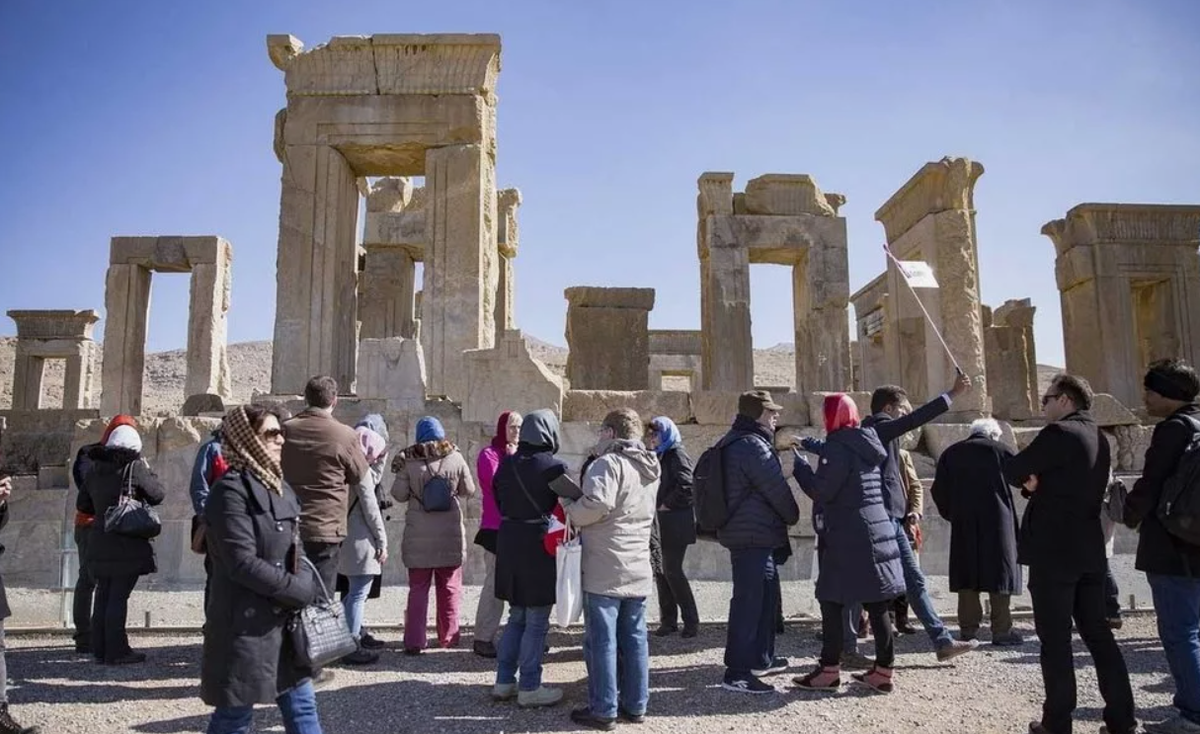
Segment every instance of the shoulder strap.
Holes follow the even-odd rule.
[[[540,514],[545,515],[540,509],[539,505],[534,499],[524,483],[521,477],[517,467],[514,463],[513,472],[518,484],[527,498],[534,510]]]

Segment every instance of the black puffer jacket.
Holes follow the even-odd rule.
[[[662,544],[672,546],[690,545],[696,541],[694,504],[693,461],[682,446],[675,446],[665,451],[659,458],[662,472],[656,501],[658,532]]]
[[[1196,430],[1185,416],[1200,420],[1200,406],[1189,404],[1158,424],[1155,428],[1145,458],[1143,473],[1130,491],[1124,507],[1124,522],[1131,527],[1139,527],[1139,537],[1135,566],[1137,570],[1149,573],[1176,576],[1200,577],[1200,547],[1191,545],[1168,532],[1157,516],[1157,509],[1166,480],[1174,473],[1187,446]]]
[[[726,501],[729,515],[726,525],[718,531],[718,541],[727,549],[766,548],[774,549],[788,543],[787,527],[799,521],[799,507],[783,473],[781,462],[773,449],[771,431],[749,418],[738,416],[724,439],[723,465],[725,470]]]
[[[150,574],[157,570],[154,548],[151,540],[105,532],[104,520],[107,510],[118,502],[123,492],[129,487],[135,497],[153,505],[159,505],[165,499],[165,492],[158,478],[138,453],[127,449],[96,446],[87,455],[92,464],[77,497],[76,510],[95,516],[96,520],[88,530],[91,534],[88,552],[88,562],[93,574],[100,577],[109,577]]]

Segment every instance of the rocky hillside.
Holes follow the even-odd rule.
[[[152,415],[177,412],[183,405],[186,359],[183,349],[146,355],[143,414]],[[233,379],[235,400],[247,401],[253,392],[269,392],[272,345],[269,341],[236,343],[229,347],[229,361]],[[755,350],[756,384],[778,386],[794,386],[794,356],[791,344],[780,344],[767,349]],[[0,338],[0,410],[11,407],[15,338]],[[533,354],[559,375],[565,375],[567,349],[528,336]],[[52,361],[47,366],[45,394],[48,407],[61,407],[64,373],[62,361]],[[1039,365],[1039,378],[1043,392],[1058,368]],[[95,403],[99,400],[99,365],[98,361]],[[667,385],[682,389],[684,385]]]

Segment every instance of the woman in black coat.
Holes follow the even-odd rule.
[[[696,637],[698,631],[699,619],[694,595],[683,569],[684,558],[688,547],[696,542],[693,484],[693,462],[683,446],[680,431],[671,419],[665,416],[652,419],[646,435],[647,446],[658,454],[662,471],[656,502],[657,511],[651,537],[651,554],[660,609],[660,626],[654,635],[667,636],[677,632],[678,617],[682,616],[684,638]]]
[[[209,555],[213,562],[209,603],[206,610],[201,676],[201,700],[216,708],[208,726],[208,734],[229,734],[249,730],[253,704],[277,702],[283,717],[286,731],[300,734],[321,734],[310,670],[295,663],[294,649],[285,627],[291,613],[316,599],[317,581],[309,565],[301,563],[303,553],[298,534],[300,507],[293,491],[283,480],[279,461],[284,441],[278,414],[262,406],[235,407],[224,417],[222,451],[231,469],[212,487],[205,509]]]
[[[980,592],[987,592],[990,598],[992,643],[998,645],[1019,645],[1023,640],[1013,631],[1010,610],[1011,596],[1021,593],[1022,578],[1017,556],[1018,521],[1011,489],[1003,474],[1002,465],[1015,454],[999,441],[1001,430],[995,419],[974,421],[968,438],[947,448],[940,457],[931,493],[939,513],[951,526],[949,573],[950,590],[958,594],[958,610],[962,640],[975,639],[982,620]]]
[[[136,428],[124,425],[112,431],[105,445],[93,447],[89,453],[91,467],[77,497],[76,510],[96,517],[89,529],[88,568],[96,581],[91,638],[93,656],[99,661],[111,665],[142,663],[147,656],[130,648],[126,631],[128,600],[140,576],[157,571],[155,554],[151,540],[105,531],[106,512],[118,503],[123,494],[128,494],[151,505],[158,505],[166,498],[162,485],[141,455],[142,443]]]
[[[527,415],[522,424],[516,453],[503,459],[493,481],[493,494],[502,519],[497,539],[495,597],[510,603],[510,612],[497,652],[497,677],[492,696],[499,701],[518,697],[518,703],[525,707],[551,705],[561,700],[562,690],[541,686],[542,664],[551,608],[556,602],[557,573],[555,557],[548,554],[543,543],[551,514],[559,498],[549,487],[549,483],[567,472],[566,464],[554,456],[559,449],[558,420],[550,410],[538,410]]]

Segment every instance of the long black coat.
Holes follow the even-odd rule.
[[[11,610],[7,600],[6,591],[2,576],[0,576],[0,620],[8,618],[11,614]],[[0,504],[0,529],[7,525],[9,517],[9,508],[7,500]],[[4,546],[0,543],[0,557],[4,552]]]
[[[300,506],[292,489],[285,482],[282,496],[271,491],[253,475],[229,471],[212,487],[205,509],[209,558],[213,564],[201,664],[201,699],[211,706],[244,706],[275,701],[280,691],[289,689],[311,675],[311,671],[293,663],[293,648],[284,627],[290,613],[314,601],[319,586],[309,566],[299,563],[300,549],[298,525]]]
[[[1164,575],[1200,577],[1200,547],[1189,544],[1170,534],[1157,517],[1157,509],[1165,482],[1175,471],[1186,448],[1196,429],[1184,416],[1200,419],[1200,406],[1189,404],[1156,426],[1146,453],[1142,476],[1137,480],[1129,494],[1124,507],[1124,523],[1140,529],[1135,565],[1139,571]]]
[[[1030,568],[1030,585],[1073,578],[1082,573],[1104,573],[1106,566],[1105,540],[1101,520],[1101,508],[1108,485],[1111,458],[1109,444],[1088,412],[1078,411],[1046,426],[1028,447],[1005,462],[1004,473],[1010,484],[1023,487],[1030,475],[1037,475],[1040,483],[1031,496],[1022,519],[1018,545],[1018,560]]]
[[[515,454],[503,458],[493,480],[493,494],[502,518],[497,540],[495,576],[495,596],[517,607],[543,607],[555,604],[557,579],[555,558],[545,552],[543,540],[547,527],[546,521],[559,499],[549,487],[549,482],[566,473],[567,465],[546,449],[522,443]],[[517,480],[518,474],[524,487]]]
[[[694,510],[693,461],[682,446],[674,446],[660,455],[661,477],[656,501],[657,531],[660,543],[665,546],[684,546],[696,543],[695,515]]]
[[[821,449],[818,469],[814,471],[806,461],[797,457],[792,471],[797,482],[814,503],[820,553],[818,561],[820,570],[816,585],[816,595],[819,600],[845,604],[890,600],[905,592],[905,584],[894,524],[884,505],[880,466],[886,457],[886,451],[873,430],[865,428],[844,428],[831,433]]]
[[[95,516],[97,520],[89,527],[90,538],[87,562],[94,576],[109,577],[151,574],[157,570],[154,548],[151,540],[105,532],[104,520],[107,510],[116,504],[127,487],[131,487],[134,496],[152,505],[160,505],[165,497],[164,489],[157,477],[137,452],[125,449],[96,446],[87,454],[92,463],[77,497],[77,510]]]
[[[931,493],[939,513],[951,526],[949,565],[949,583],[952,593],[964,590],[1005,594],[1020,594],[1022,587],[1021,569],[1017,561],[1018,522],[1011,489],[1003,474],[1003,463],[1014,456],[1014,452],[1003,444],[983,436],[974,436],[948,447],[939,459]]]

